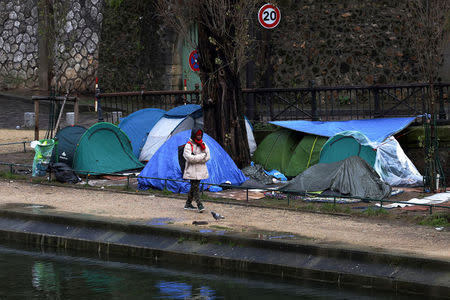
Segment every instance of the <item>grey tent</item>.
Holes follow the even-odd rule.
[[[285,186],[278,190],[285,192],[301,192],[332,191],[346,196],[377,199],[383,199],[389,197],[391,191],[391,187],[382,181],[376,171],[371,167],[361,158],[357,156],[352,156],[347,159],[332,163],[320,163],[309,168],[293,179]]]

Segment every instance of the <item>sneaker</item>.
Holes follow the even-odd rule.
[[[195,208],[191,203],[186,203],[186,205],[184,207],[185,210],[196,210],[196,206]]]
[[[198,211],[201,212],[205,210],[205,209],[202,203],[198,203],[197,206]]]

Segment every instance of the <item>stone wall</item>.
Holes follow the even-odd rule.
[[[0,88],[35,88],[39,86],[38,73],[40,68],[50,71],[51,88],[56,88],[62,92],[69,89],[73,92],[94,92],[95,79],[98,67],[99,45],[104,4],[104,0],[74,0],[52,1],[48,3],[51,14],[46,16],[38,7],[38,0],[0,0]],[[39,51],[39,39],[47,40],[42,47],[47,47],[47,49]],[[38,56],[50,56],[43,59]],[[45,67],[41,64],[50,64]]]
[[[43,1],[51,6],[52,28],[39,28],[38,19],[42,17],[38,8],[38,0],[0,0],[0,88],[28,87],[33,88],[39,86],[38,73],[48,69],[52,86],[63,92],[69,88],[74,92],[93,92],[96,77],[98,73],[105,91],[181,89],[181,39],[165,27],[155,12],[154,2],[146,0],[110,1],[102,0],[77,0]],[[405,33],[408,29],[406,18],[406,1],[370,0],[281,0],[277,2],[282,14],[280,25],[272,30],[264,30],[254,18],[255,37],[259,40],[254,56],[255,74],[254,87],[305,87],[313,80],[316,85],[367,85],[389,83],[395,84],[420,81],[418,66]],[[47,39],[48,54],[38,50],[43,36]],[[450,55],[450,44],[445,55],[444,66],[448,66]],[[444,81],[450,76],[447,69],[443,68]],[[50,57],[44,69],[43,56]]]
[[[269,64],[273,71],[272,82],[276,82],[276,87],[298,87],[307,86],[310,80],[314,80],[317,85],[371,85],[377,83],[394,83],[417,82],[419,78],[417,64],[411,50],[410,43],[405,35],[408,25],[406,21],[406,1],[370,0],[306,0],[300,1],[286,0],[279,3],[282,16],[279,26],[270,32],[269,52],[267,59],[257,59],[260,74],[264,74],[264,70]],[[263,82],[260,77],[258,82]]]
[[[181,73],[179,69],[180,62],[175,61],[175,52],[182,53],[177,45],[178,41],[177,35],[167,28],[156,12],[154,1],[142,0],[127,0],[115,5],[111,4],[105,5],[104,13],[105,17],[102,26],[102,39],[100,44],[99,75],[101,89],[106,92],[121,91],[181,89]]]
[[[95,78],[98,67],[99,45],[101,29],[101,25],[103,20],[103,0],[68,0],[57,3],[58,7],[54,7],[55,15],[55,27],[56,37],[54,43],[54,66],[53,64],[54,75],[52,85],[56,85],[63,91],[69,89],[73,91],[93,92],[95,87]]]
[[[4,88],[25,87],[34,87],[38,85],[37,67],[38,51],[38,17],[37,0],[0,0],[0,89]]]

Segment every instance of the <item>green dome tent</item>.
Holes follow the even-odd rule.
[[[110,123],[102,122],[93,125],[84,133],[79,142],[76,149],[73,162],[74,170],[78,173],[87,174],[85,173],[101,174],[112,173],[141,168],[145,167],[143,166],[134,155],[130,141],[126,134],[116,126]]]
[[[82,136],[87,130],[84,126],[75,125],[73,126],[68,126],[58,131],[55,137],[55,141],[57,139],[58,143],[53,152],[52,158],[52,162],[55,163],[57,162],[64,163],[72,168],[73,166],[73,160],[77,145]]]
[[[285,175],[291,177],[296,176],[313,165],[318,164],[319,160],[320,153],[323,146],[326,142],[328,138],[320,136],[314,135],[305,135],[298,144],[293,152],[286,171]]]
[[[289,177],[294,177],[309,167],[317,163],[319,159],[319,155],[322,145],[326,142],[327,138],[316,136],[301,134],[295,131],[286,129],[281,129],[270,134],[263,140],[257,148],[253,156],[253,161],[258,164],[262,165],[267,170],[275,169]]]
[[[331,163],[343,160],[351,156],[358,156],[365,160],[373,168],[376,160],[376,150],[371,147],[369,139],[363,134],[357,131],[343,131],[330,138],[324,145],[320,154],[320,163]]]

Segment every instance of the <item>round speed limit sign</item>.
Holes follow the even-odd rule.
[[[281,17],[280,9],[272,4],[269,3],[264,5],[259,9],[258,16],[259,23],[265,28],[268,29],[272,29],[276,27],[279,24]]]

